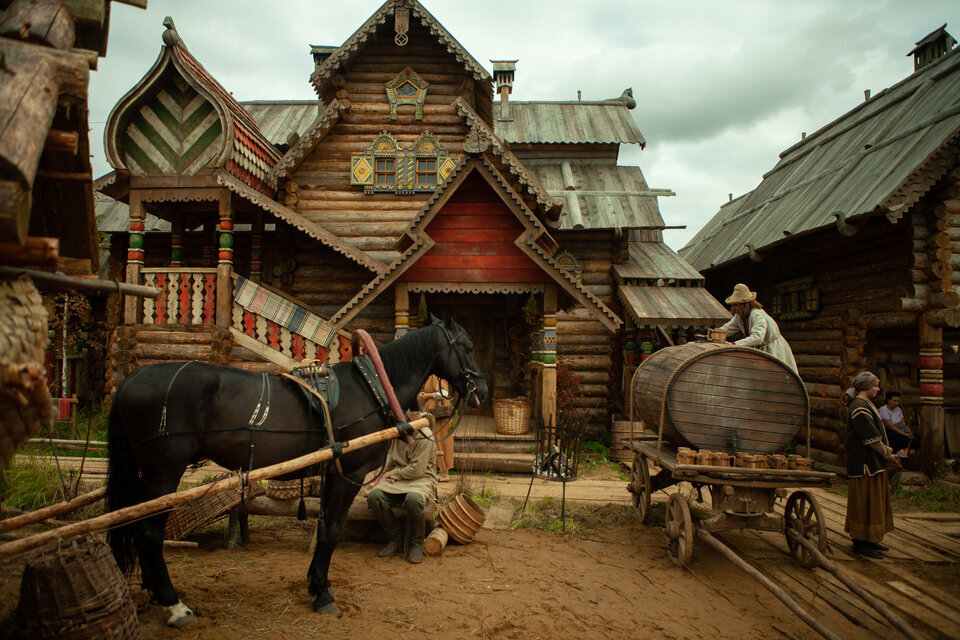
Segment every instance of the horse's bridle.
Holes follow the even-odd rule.
[[[467,395],[472,393],[476,393],[477,387],[475,380],[486,378],[483,372],[474,370],[464,365],[464,360],[462,355],[456,344],[457,340],[464,334],[464,329],[458,326],[458,331],[454,336],[445,324],[440,323],[439,325],[450,346],[452,347],[461,369],[457,375],[457,381],[463,380],[464,387]]]

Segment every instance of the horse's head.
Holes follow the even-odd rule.
[[[443,346],[439,354],[438,375],[451,382],[455,390],[466,399],[468,406],[476,408],[487,398],[488,389],[484,375],[477,363],[472,342],[465,330],[451,319],[441,320],[434,316],[432,325],[440,327],[443,337]]]

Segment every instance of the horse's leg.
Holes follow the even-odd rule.
[[[324,518],[318,522],[316,546],[308,572],[309,593],[315,596],[313,604],[314,610],[335,616],[340,610],[333,597],[332,590],[328,577],[329,564],[344,524],[349,507],[358,491],[358,487],[350,484],[334,473],[329,473],[324,484]]]
[[[178,595],[170,580],[163,554],[163,537],[168,513],[159,513],[140,522],[134,535],[134,542],[140,563],[144,587],[151,592],[153,600],[162,607],[168,617],[167,624],[174,627],[183,627],[197,621],[191,610],[180,602]],[[144,473],[144,499],[149,500],[176,491],[181,476],[186,467],[186,463],[163,469],[156,477]]]
[[[249,515],[242,507],[237,507],[230,510],[229,514],[228,535],[228,548],[236,548],[240,546],[249,543]]]

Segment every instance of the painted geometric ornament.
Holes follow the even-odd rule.
[[[424,80],[411,68],[407,67],[385,85],[388,102],[391,106],[390,119],[395,121],[398,117],[398,105],[415,105],[415,120],[421,120],[423,115],[423,108],[429,83]]]
[[[365,152],[351,155],[350,177],[352,185],[363,186],[365,193],[391,192],[399,195],[434,191],[456,171],[457,159],[448,155],[435,136],[428,132],[422,133],[412,144],[409,150],[403,150],[393,136],[385,131],[376,137]]]

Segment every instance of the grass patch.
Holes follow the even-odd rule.
[[[499,496],[491,487],[485,487],[480,490],[473,493],[471,497],[484,511],[486,511],[499,502]]]
[[[960,512],[960,494],[942,488],[931,482],[918,489],[912,490],[898,486],[891,490],[891,502],[895,512],[910,512],[914,511],[933,512]]]
[[[2,501],[5,505],[26,511],[30,511],[65,500],[64,492],[59,475],[55,467],[42,464],[38,461],[31,458],[28,462],[10,466],[3,472],[2,487]],[[65,474],[64,480],[69,481]]]

